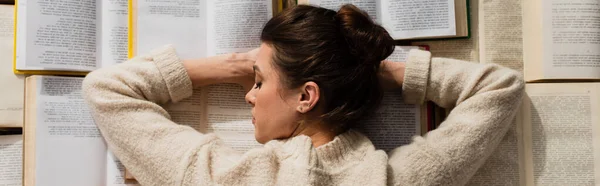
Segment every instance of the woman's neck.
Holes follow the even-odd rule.
[[[333,141],[336,135],[334,134],[325,133],[321,132],[317,132],[312,135],[308,136],[311,138],[312,143],[315,148]]]
[[[332,128],[328,126],[332,126],[324,123],[318,122],[314,122],[304,126],[306,126],[299,134],[305,135],[311,138],[312,143],[315,148],[328,143],[334,140],[335,138],[340,132],[332,129]]]

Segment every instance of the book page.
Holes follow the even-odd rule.
[[[206,126],[203,126],[205,131],[209,133],[214,133],[222,139],[226,145],[239,152],[245,152],[253,148],[263,146],[255,140],[254,133],[254,125],[252,124],[251,105],[245,101],[245,95],[246,93],[241,86],[232,84],[221,84],[217,85],[212,85],[206,88],[207,104],[207,110],[206,115],[207,119]]]
[[[412,42],[412,45],[426,45],[430,47],[429,50],[432,54],[433,57],[441,57],[450,58],[469,61],[479,61],[478,29],[478,25],[479,19],[478,14],[479,8],[479,2],[476,0],[469,0],[470,22],[470,37],[468,38],[453,39]]]
[[[307,3],[325,8],[333,10],[337,12],[343,4],[352,4],[364,11],[374,20],[377,22],[381,23],[380,16],[380,4],[379,6],[380,1],[378,0],[311,0]]]
[[[27,0],[21,0],[16,2],[16,14],[14,14],[18,20],[15,25],[16,28],[13,33],[17,35],[12,37],[16,38],[15,39],[14,45],[15,54],[15,58],[14,60],[15,64],[14,69],[23,69],[27,67],[25,62],[27,57],[25,52],[27,40],[26,24],[27,14]]]
[[[35,140],[35,184],[40,185],[99,185],[105,181],[106,147],[104,140],[94,122],[88,108],[83,99],[81,89],[83,78],[46,76],[40,76],[37,80],[37,102]]]
[[[479,24],[479,35],[480,63],[495,63],[510,68],[521,71],[523,70],[522,39],[521,4],[521,0],[479,0],[479,17],[481,21]],[[514,186],[521,185],[525,182],[524,177],[524,168],[522,168],[523,152],[522,129],[521,124],[515,121],[510,128],[496,149],[472,178],[467,185],[477,186],[481,185],[500,186]]]
[[[481,63],[495,63],[519,71],[523,71],[523,60],[522,17],[522,4],[521,0],[479,0],[479,16],[481,20],[479,24],[480,60]]]
[[[525,115],[523,119],[524,127],[524,135],[526,154],[526,166],[528,173],[528,180],[527,185],[597,185],[600,180],[600,119],[598,115],[600,103],[600,86],[596,83],[558,84],[526,84],[526,91],[528,95],[523,108]]]
[[[260,46],[260,35],[262,28],[273,15],[272,8],[272,0],[208,0],[207,20],[208,26],[207,40],[208,44],[208,55],[211,56],[227,53],[238,52],[244,52],[249,51]]]
[[[411,50],[416,49],[420,49],[420,47],[418,46],[395,46],[394,52],[389,56],[385,59],[387,60],[395,62],[406,62],[406,61],[408,58],[408,54],[410,51]]]
[[[2,91],[2,96],[0,96],[0,127],[23,127],[23,122],[24,80],[24,76],[20,75],[15,75],[12,70],[13,60],[13,50],[14,6],[12,5],[0,5],[0,87],[5,87]]]
[[[27,14],[26,19],[19,19],[19,21],[23,21],[26,25],[27,38],[26,43],[26,61],[23,61],[29,69],[61,69],[81,71],[90,71],[99,67],[96,61],[96,32],[97,25],[96,8],[96,1],[91,0],[79,1],[60,0],[52,1],[30,0],[24,2],[19,1],[19,6],[26,2]]]
[[[377,149],[388,151],[401,146],[408,144],[412,141],[412,137],[421,133],[420,129],[421,121],[421,112],[420,105],[404,104],[401,91],[386,91],[380,105],[375,112],[374,115],[362,122],[360,122],[360,126],[356,126],[356,129],[360,131],[366,135]]]
[[[394,39],[402,39],[422,37],[445,36],[452,36],[456,35],[455,7],[454,0],[421,0],[417,1],[411,0],[381,0],[381,23]]]
[[[22,161],[23,153],[22,155],[23,144],[22,135],[0,135],[0,185],[5,186],[9,186],[13,185],[16,186],[22,184]]]
[[[421,111],[419,105],[405,104],[403,100],[401,91],[386,91],[380,105],[375,112],[374,115],[362,122],[355,128],[364,133],[370,139],[377,149],[381,149],[387,151],[391,150],[402,145],[409,144],[411,141],[413,136],[421,134],[420,128],[421,122]],[[408,57],[408,52],[412,49],[418,49],[418,46],[396,46],[393,54],[388,57],[387,60],[398,62],[404,62]]]
[[[245,93],[240,86],[229,84],[215,85],[200,89],[200,88],[195,89],[192,96],[177,103],[170,103],[163,106],[170,115],[173,121],[179,124],[190,126],[202,133],[214,133],[222,139],[225,145],[232,148],[238,152],[243,153],[253,148],[262,146],[254,139],[254,127],[251,122],[252,117],[250,105],[244,101]],[[212,99],[205,99],[209,97]]]
[[[100,54],[98,58],[99,63],[104,67],[123,62],[127,60],[127,55],[128,47],[127,43],[128,39],[127,16],[128,0],[104,0],[99,2],[101,6],[100,10],[101,18],[100,30],[99,49]]]
[[[116,158],[112,152],[108,151],[107,150],[106,159],[106,184],[104,185],[111,186],[136,186],[140,185],[134,180],[127,180],[124,178],[125,172],[125,168],[123,164]]]
[[[133,40],[135,41],[135,55],[144,55],[157,48],[170,44],[174,45],[180,58],[184,59],[206,57],[207,45],[206,32],[207,28],[206,23],[206,1],[188,0],[163,0],[159,1],[153,0],[136,0],[136,4],[135,31]]]
[[[206,106],[206,102],[203,97],[202,92],[200,88],[196,88],[191,96],[176,103],[169,103],[163,106],[167,111],[171,117],[171,120],[178,124],[190,126],[200,132],[205,133],[206,131],[205,127],[202,127],[203,125],[205,115],[204,112]]]
[[[543,14],[542,18],[543,32],[543,60],[544,78],[549,79],[563,79],[567,78],[588,79],[596,79],[600,78],[600,23],[600,2],[596,0],[550,0],[546,1],[542,1]]]

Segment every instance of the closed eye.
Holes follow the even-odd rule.
[[[255,85],[255,89],[260,89],[262,85],[262,82],[256,82]]]

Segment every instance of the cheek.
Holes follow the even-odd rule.
[[[255,129],[255,136],[259,142],[264,143],[274,139],[281,139],[290,137],[290,135],[298,125],[294,110],[287,104],[275,90],[263,89],[256,94],[256,100],[254,114],[256,120]]]

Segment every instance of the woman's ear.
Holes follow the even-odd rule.
[[[299,97],[297,111],[301,113],[306,113],[312,110],[318,102],[320,98],[320,91],[319,87],[315,82],[309,81],[300,87],[300,95]]]

